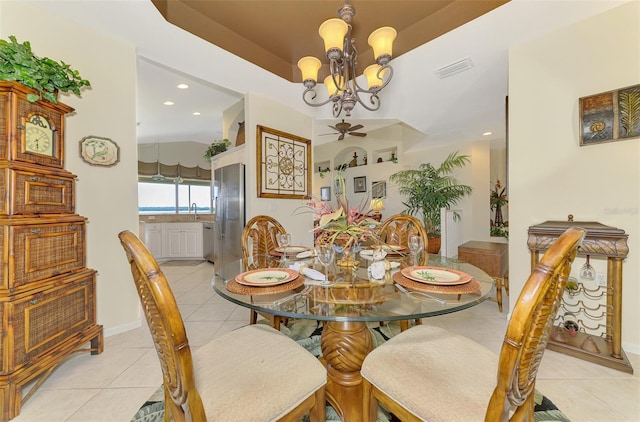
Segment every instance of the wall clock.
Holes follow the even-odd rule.
[[[25,122],[24,152],[39,154],[51,157],[54,156],[54,132],[49,121],[45,116],[37,114],[33,114],[28,121]]]
[[[80,139],[80,157],[86,162],[91,165],[103,166],[107,167],[116,165],[119,161],[119,147],[115,142],[108,138],[93,136],[88,136]]]

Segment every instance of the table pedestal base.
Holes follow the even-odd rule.
[[[327,399],[345,422],[361,421],[362,415],[363,395],[362,390],[362,379],[360,372],[364,359],[373,348],[373,339],[365,322],[357,322],[337,321],[335,322],[325,322],[321,340],[321,347],[328,374],[328,381],[326,387],[326,393]]]

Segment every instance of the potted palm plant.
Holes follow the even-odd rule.
[[[81,87],[90,87],[90,82],[82,78],[77,70],[73,70],[70,66],[62,61],[58,62],[46,57],[38,57],[32,53],[30,42],[19,43],[14,36],[9,36],[9,41],[0,39],[0,80],[18,82],[32,89],[37,93],[27,94],[27,99],[31,102],[43,99],[52,103],[58,103],[57,96],[59,92],[71,92],[79,96]]]
[[[440,248],[441,223],[440,214],[441,208],[449,208],[454,205],[462,198],[472,192],[472,187],[461,184],[454,178],[449,175],[454,169],[463,167],[471,161],[467,155],[458,155],[457,151],[452,153],[436,168],[430,163],[423,163],[416,169],[402,170],[391,175],[389,180],[398,185],[400,194],[407,197],[403,204],[406,208],[403,212],[413,215],[422,215],[423,223],[429,238],[429,253],[438,253]],[[459,218],[458,214],[454,214],[454,218]]]

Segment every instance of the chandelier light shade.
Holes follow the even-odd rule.
[[[314,57],[308,56],[300,59],[297,64],[301,71],[303,81],[310,80],[316,81],[318,72],[322,65],[320,60]]]
[[[335,18],[324,21],[320,26],[318,32],[324,43],[326,52],[328,56],[332,55],[339,58],[342,54],[345,36],[349,30],[348,24],[341,19]]]
[[[331,74],[324,79],[324,84],[327,89],[328,95],[330,97],[339,94],[338,89]],[[342,83],[342,79],[340,76],[338,79],[338,84],[341,85]]]
[[[316,107],[332,103],[334,117],[338,117],[343,110],[348,117],[357,102],[366,109],[372,111],[378,110],[380,106],[380,100],[378,94],[389,82],[393,75],[393,70],[389,63],[392,57],[392,46],[397,34],[396,29],[389,27],[382,27],[372,32],[368,39],[369,45],[373,48],[376,64],[367,67],[363,73],[367,82],[367,88],[360,86],[357,80],[359,76],[357,72],[357,51],[354,40],[351,35],[352,31],[351,23],[356,9],[346,0],[344,5],[338,11],[339,18],[330,19],[322,23],[319,28],[319,34],[324,42],[326,54],[329,64],[330,75],[323,80],[329,96],[325,101],[317,100],[316,86],[318,81],[318,72],[322,65],[320,60],[310,56],[304,57],[297,62],[301,71],[304,88],[303,99],[306,104]]]
[[[372,32],[368,39],[368,43],[373,49],[376,62],[381,65],[388,63],[392,56],[392,46],[397,34],[396,30],[391,27],[383,27]]]
[[[367,80],[368,87],[371,91],[371,89],[379,89],[380,86],[385,74],[387,69],[383,69],[381,65],[375,64],[369,66],[365,69],[363,73]],[[380,71],[380,74],[377,73]]]

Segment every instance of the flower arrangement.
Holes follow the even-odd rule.
[[[318,242],[336,243],[347,248],[354,246],[368,239],[378,240],[376,229],[379,223],[371,217],[372,210],[366,208],[369,202],[366,197],[358,207],[349,207],[344,178],[339,171],[335,178],[335,183],[340,185],[342,194],[337,196],[335,204],[324,201],[310,200],[304,208],[312,210],[316,222],[314,230]]]
[[[506,193],[506,187],[503,187],[500,180],[496,180],[494,189],[491,189],[490,196],[490,207],[492,211],[495,211],[495,217],[491,224],[490,231],[491,236],[508,238],[508,223],[503,220],[502,208],[508,204],[508,199]]]

